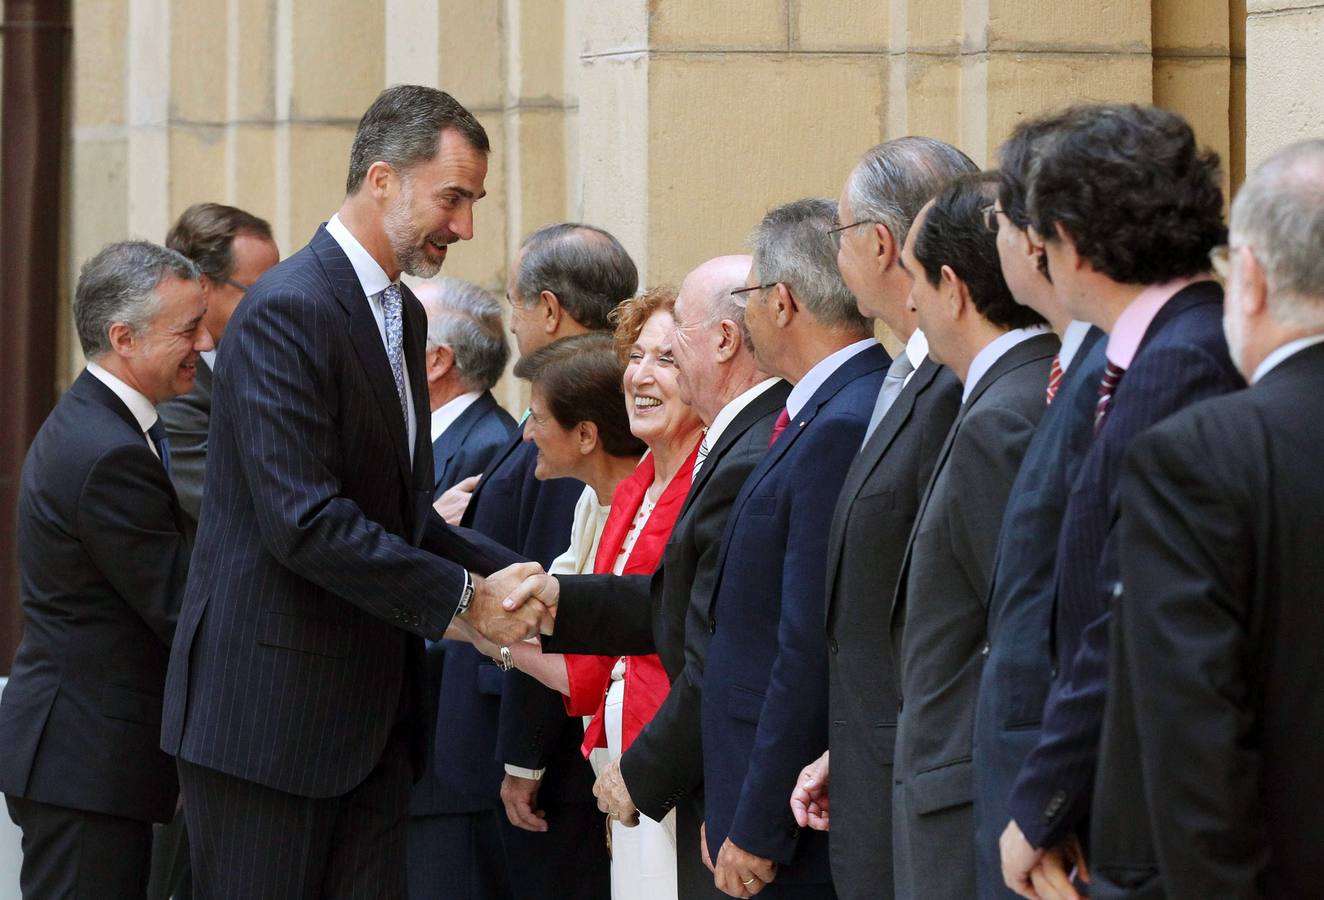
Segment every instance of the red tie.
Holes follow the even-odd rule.
[[[789,424],[790,417],[788,412],[784,407],[775,422],[769,440],[769,448],[773,445],[781,434]]]
[[[1105,371],[1099,388],[1099,398],[1096,404],[1095,417],[1095,434],[1099,431],[1110,408],[1113,396],[1125,370],[1110,360],[1106,364]]]
[[[1059,389],[1064,373],[1061,365],[1060,354],[1054,356],[1050,370],[1050,376],[1046,392],[1046,403],[1050,406]]]

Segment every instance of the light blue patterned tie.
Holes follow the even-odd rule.
[[[403,338],[402,297],[399,286],[393,283],[383,290],[381,297],[385,326],[387,355],[400,403],[403,416],[407,423],[408,411],[403,355]]]

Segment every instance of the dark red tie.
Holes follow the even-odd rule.
[[[1125,370],[1110,360],[1106,364],[1105,372],[1101,381],[1099,391],[1099,398],[1096,404],[1094,428],[1096,433],[1099,431],[1110,408],[1113,396]]]
[[[784,408],[781,412],[776,420],[770,435],[769,444],[769,448],[773,445],[781,434],[789,424],[790,418],[788,411]]]
[[[1050,370],[1050,376],[1046,392],[1046,404],[1051,405],[1062,381],[1064,372],[1061,365],[1060,354],[1054,356]]]

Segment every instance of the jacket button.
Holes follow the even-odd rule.
[[[986,641],[981,648],[981,655],[987,657],[990,652],[990,644]]]
[[[708,624],[709,626],[710,633],[715,634],[717,626],[717,623],[715,617],[710,617]]]
[[[829,646],[830,650],[833,654],[837,654],[839,651],[839,646],[837,640],[834,638],[829,638]]]

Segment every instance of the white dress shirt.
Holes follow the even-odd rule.
[[[795,419],[816,392],[841,366],[860,353],[878,344],[876,338],[870,337],[851,344],[838,350],[821,360],[810,369],[792,389],[787,400],[786,407],[789,417]]]
[[[382,268],[343,224],[336,214],[326,224],[327,231],[346,254],[365,293],[385,349],[387,345],[385,322],[381,294],[392,283]],[[411,463],[413,459],[417,433],[414,402],[412,390],[406,390],[406,415],[407,441]],[[410,385],[408,362],[402,358],[405,384]]]
[[[1061,340],[1061,344],[1058,354],[1058,362],[1063,373],[1067,372],[1071,363],[1074,359],[1092,325],[1088,322],[1072,320],[1065,329]]]
[[[145,441],[153,454],[159,456],[156,447],[147,432],[157,421],[158,416],[154,406],[146,396],[95,362],[89,361],[86,366],[87,370],[113,392],[127,407],[142,431]]]
[[[702,442],[704,449],[696,457],[691,476],[696,476],[707,455],[716,444],[722,434],[731,423],[748,405],[778,382],[780,378],[770,377],[752,386],[722,407],[706,430]]]
[[[481,392],[474,391],[465,393],[453,398],[431,413],[431,442],[435,443],[442,434],[454,423],[457,418],[481,396]]]
[[[913,332],[903,351],[910,361],[912,368],[903,381],[903,389],[913,377],[915,372],[928,356],[929,350],[927,339],[921,330],[917,328]]]
[[[1282,345],[1269,353],[1256,369],[1250,380],[1251,385],[1256,383],[1272,370],[1292,356],[1310,347],[1320,343],[1324,343],[1324,332],[1295,340]]]
[[[1046,333],[1049,329],[1045,324],[1026,328],[1014,329],[1003,334],[985,346],[971,362],[963,388],[962,404],[968,399],[970,394],[979,381],[1002,356],[1021,343],[1038,335]]]

